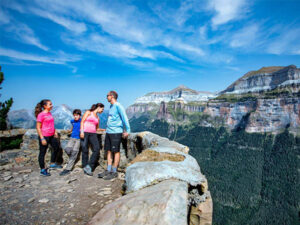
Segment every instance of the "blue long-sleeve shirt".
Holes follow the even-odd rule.
[[[125,127],[126,130],[129,134],[130,132],[130,127],[129,122],[124,108],[118,101],[110,106],[109,114],[107,124],[106,132],[109,133],[123,133]]]

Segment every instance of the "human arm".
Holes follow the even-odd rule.
[[[70,121],[70,122],[72,126],[71,127],[69,130],[66,131],[70,134],[71,134],[73,130],[73,123],[72,122],[73,120]]]
[[[80,124],[80,138],[84,138],[84,123],[86,119],[90,114],[90,111],[86,111],[83,116]]]
[[[98,122],[96,126],[96,130],[98,131],[100,122],[100,120],[99,116],[97,116],[98,120]]]
[[[126,116],[126,112],[123,106],[121,105],[117,105],[117,108],[120,116],[123,123],[123,126],[125,126],[126,131],[123,132],[123,137],[126,138],[131,131],[130,126],[127,115]]]
[[[41,122],[37,121],[36,126],[37,132],[41,140],[42,144],[43,145],[47,145],[47,142],[42,134],[41,129]]]

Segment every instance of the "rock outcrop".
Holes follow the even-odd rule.
[[[142,132],[138,133],[131,133],[128,138],[123,140],[121,151],[120,171],[126,169],[124,189],[126,195],[117,199],[103,207],[93,218],[89,223],[94,225],[99,224],[174,224],[182,225],[187,224],[212,224],[212,202],[206,178],[201,172],[198,163],[192,156],[188,155],[189,149],[187,146],[178,143],[149,132]],[[36,159],[38,151],[34,151],[39,148],[36,130],[30,129],[24,133],[24,130],[16,132],[11,131],[6,133],[23,133],[22,151],[26,154],[14,157],[13,160],[20,164],[28,161],[32,162]],[[69,138],[67,131],[59,130],[61,147],[64,148]],[[105,153],[102,148],[100,164],[103,168],[105,165]],[[103,148],[104,134],[99,134],[98,137],[100,144]],[[3,158],[4,165],[9,162],[9,159]],[[81,162],[79,160],[75,167],[80,167]]]
[[[176,102],[168,107],[165,103],[161,103],[160,108],[157,114],[157,118],[166,120],[170,123],[174,123],[180,121],[189,121],[191,114],[197,112],[209,116],[203,120],[201,124],[203,126],[225,126],[232,130],[241,128],[246,130],[248,132],[270,132],[277,133],[288,127],[291,132],[298,133],[300,126],[300,98],[298,97],[291,98],[259,99],[235,102],[210,101],[204,106],[200,106],[191,112],[187,110],[188,105]],[[182,113],[175,114],[179,109]]]
[[[94,218],[90,221],[89,225],[116,224],[191,224],[191,220],[199,222],[194,224],[212,224],[212,203],[210,194],[207,188],[207,182],[204,176],[200,173],[200,168],[195,159],[187,154],[188,148],[180,144],[158,136],[149,132],[143,132],[141,133],[134,133],[129,136],[126,149],[129,165],[126,169],[125,179],[126,183],[126,195],[107,205],[96,214]],[[190,214],[191,208],[198,213]],[[132,156],[137,156],[131,161]]]
[[[223,91],[220,93],[233,94],[239,94],[251,92],[257,92],[266,91],[274,89],[278,87],[283,87],[293,85],[300,85],[300,69],[293,65],[285,67],[264,67],[257,71],[251,71],[247,73],[242,77],[236,81]]]

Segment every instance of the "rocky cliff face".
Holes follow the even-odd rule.
[[[170,123],[174,123],[177,121],[184,121],[188,122],[191,116],[190,112],[194,113],[197,112],[202,113],[211,117],[211,119],[215,118],[219,118],[219,124],[213,124],[210,122],[208,117],[206,121],[202,121],[204,126],[220,126],[224,125],[231,129],[244,129],[248,132],[272,132],[277,133],[281,131],[285,128],[289,128],[292,132],[299,133],[300,121],[300,98],[277,98],[275,99],[260,99],[234,103],[224,102],[210,102],[206,105],[192,107],[183,103],[176,102],[172,104],[161,103],[160,108],[157,114],[157,119],[165,119]],[[176,111],[179,112],[176,117]]]
[[[258,92],[270,90],[274,89],[278,87],[282,87],[300,84],[300,69],[293,65],[285,67],[264,67],[257,71],[251,71],[247,73],[223,91],[222,90],[221,94],[225,93],[230,94],[239,94],[251,92]]]
[[[150,114],[155,115],[152,119],[163,119],[170,123],[178,123],[192,122],[195,115],[202,115],[201,126],[225,126],[232,130],[244,129],[248,132],[272,132],[277,133],[288,127],[294,133],[300,132],[300,70],[294,66],[287,67],[269,67],[263,68],[257,71],[252,71],[248,73],[225,90],[216,98],[205,101],[185,101],[181,98],[177,98],[176,100],[167,102],[162,101],[156,111],[152,110]],[[128,108],[131,113],[131,117],[137,115],[133,111],[139,112],[139,108],[134,105]],[[144,114],[147,112],[148,103],[141,106]]]
[[[161,101],[162,102],[166,103],[170,102],[175,101],[186,103],[197,102],[205,102],[212,98],[216,97],[216,95],[210,92],[196,91],[182,85],[170,91],[166,92],[155,92],[149,93],[144,96],[137,98],[134,104],[130,106],[126,110],[129,118],[135,116],[137,117],[143,114],[148,112],[153,111],[157,112],[159,109]]]
[[[174,101],[179,99],[185,102],[198,101],[205,101],[216,96],[213,93],[209,92],[204,92],[193,90],[185,86],[182,85],[170,91],[166,92],[155,92],[149,93],[144,96],[140,97],[136,99],[135,104],[142,104],[153,103],[160,104],[161,101],[165,102]]]

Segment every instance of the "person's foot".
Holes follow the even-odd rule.
[[[64,168],[60,165],[54,164],[51,164],[50,167],[52,169],[59,169]]]
[[[66,170],[66,169],[62,171],[59,175],[62,176],[69,174],[70,174],[71,171],[70,170]]]
[[[88,165],[83,168],[85,174],[90,175],[88,176],[93,176],[92,170],[90,166]]]
[[[108,175],[109,175],[110,171],[106,170],[105,171],[98,174],[98,178],[103,178]]]
[[[41,169],[40,174],[42,176],[51,176],[51,175],[48,171],[48,169]]]
[[[118,173],[116,172],[109,172],[109,174],[103,178],[105,179],[103,180],[111,180],[118,177]]]

